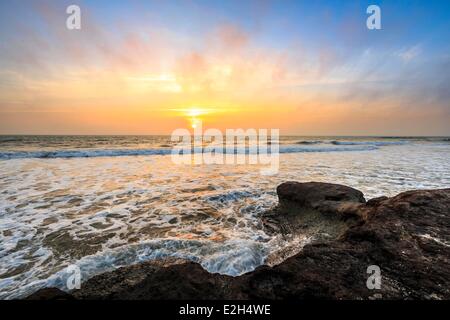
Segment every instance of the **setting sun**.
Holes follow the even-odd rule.
[[[187,107],[189,108],[171,109],[171,110],[175,112],[177,115],[186,119],[189,121],[191,127],[194,129],[198,127],[200,123],[204,121],[204,116],[217,112],[218,111],[211,108],[193,107]]]

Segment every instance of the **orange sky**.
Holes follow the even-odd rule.
[[[284,33],[269,37],[271,30],[262,27],[250,28],[232,17],[212,21],[206,26],[196,28],[197,19],[189,20],[190,30],[185,31],[177,26],[158,24],[138,15],[138,11],[129,8],[136,16],[136,20],[103,15],[109,24],[85,8],[82,31],[69,31],[64,28],[64,16],[53,2],[40,1],[34,8],[33,21],[20,19],[20,7],[8,25],[15,31],[0,56],[0,134],[169,134],[176,128],[189,127],[192,121],[189,109],[208,110],[199,116],[205,128],[279,128],[282,134],[319,135],[450,135],[450,117],[448,95],[444,93],[448,74],[437,71],[448,65],[448,56],[428,47],[421,39],[394,45],[396,38],[386,33],[377,37],[376,45],[365,40],[367,30],[363,26],[358,29],[351,23],[359,23],[355,17],[341,22],[318,21],[318,27],[338,31],[327,40],[294,33],[287,39]]]

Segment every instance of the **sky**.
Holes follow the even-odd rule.
[[[190,127],[201,120],[204,128],[233,128],[278,129],[284,135],[450,135],[450,1],[218,1],[209,0],[191,1],[47,0],[0,0],[0,134],[170,134],[174,129]],[[66,7],[76,3],[81,9],[81,30],[66,29]],[[377,4],[381,10],[381,30],[369,30],[366,26],[367,6]]]

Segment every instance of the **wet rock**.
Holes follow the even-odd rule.
[[[45,288],[40,290],[26,298],[26,300],[73,300],[74,298],[73,296],[63,291],[56,288]]]
[[[325,214],[329,214],[334,217],[340,217],[345,218],[357,216],[359,205],[364,204],[365,200],[362,192],[353,188],[337,184],[314,182],[301,183],[297,182],[287,182],[278,186],[277,191],[279,199],[279,206],[288,208],[292,207],[292,204],[305,210],[314,210]]]
[[[275,266],[261,266],[254,271],[238,277],[207,273],[198,263],[180,261],[176,263],[148,262],[122,268],[94,277],[83,284],[80,290],[72,292],[72,296],[78,299],[369,299],[450,299],[450,189],[410,191],[388,198],[365,202],[361,192],[344,186],[316,183],[287,183],[278,188],[280,207],[271,213],[271,224],[280,224],[280,233],[293,230],[283,230],[283,219],[290,221],[308,221],[304,226],[316,226],[317,230],[333,230],[332,224],[339,224],[339,231],[332,237],[322,238],[307,245],[299,252]],[[368,277],[368,266],[379,266],[381,273],[381,289],[369,289],[367,285]]]
[[[332,238],[336,239],[344,233],[350,227],[360,222],[359,208],[364,205],[365,201],[363,194],[358,190],[348,187],[335,184],[311,182],[306,183],[292,182],[287,182],[278,186],[277,191],[279,199],[279,205],[262,215],[261,219],[266,232],[270,234],[281,234],[285,236],[300,236],[313,237],[315,241]],[[294,248],[290,248],[289,252],[295,252]],[[297,253],[303,248],[299,247]]]
[[[181,260],[173,260],[160,262],[156,261],[148,262],[118,269],[114,272],[106,273],[95,277],[90,280],[79,290],[73,292],[73,296],[79,299],[193,299],[219,299],[227,294],[226,282],[230,277],[218,275],[211,275],[198,264]]]
[[[376,206],[378,205],[383,201],[388,199],[389,198],[385,196],[381,196],[381,197],[374,198],[367,201],[367,206]]]
[[[342,299],[367,299],[381,296],[385,299],[450,299],[450,189],[427,191],[410,191],[382,201],[376,206],[360,206],[360,216],[365,217],[362,224],[348,228],[341,237],[333,241],[317,243],[305,246],[301,252],[273,268],[263,267],[246,276],[250,290],[248,292],[251,298],[321,298]],[[377,265],[381,269],[381,290],[369,290],[366,285],[368,276],[366,268],[371,265]],[[283,287],[262,285],[282,278]]]
[[[309,206],[313,208],[321,205],[325,202],[330,201],[338,202],[347,201],[362,203],[366,202],[362,192],[353,188],[337,184],[314,182],[301,183],[299,182],[287,182],[277,186],[277,192],[281,205],[285,200],[290,200],[305,206]]]

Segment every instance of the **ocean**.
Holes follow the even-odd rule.
[[[66,267],[74,263],[80,268],[82,280],[115,268],[147,260],[168,257],[177,257],[199,262],[207,271],[230,275],[240,275],[268,262],[269,257],[288,245],[294,245],[299,250],[312,239],[308,237],[285,238],[266,234],[258,217],[277,203],[276,186],[285,181],[317,181],[343,184],[361,190],[367,199],[383,195],[393,196],[403,191],[414,189],[450,188],[450,139],[445,137],[280,137],[279,173],[269,176],[260,174],[260,165],[181,165],[172,163],[170,155],[173,145],[168,136],[0,136],[0,298],[8,299],[22,297],[46,286],[54,286],[64,289],[67,277]]]

